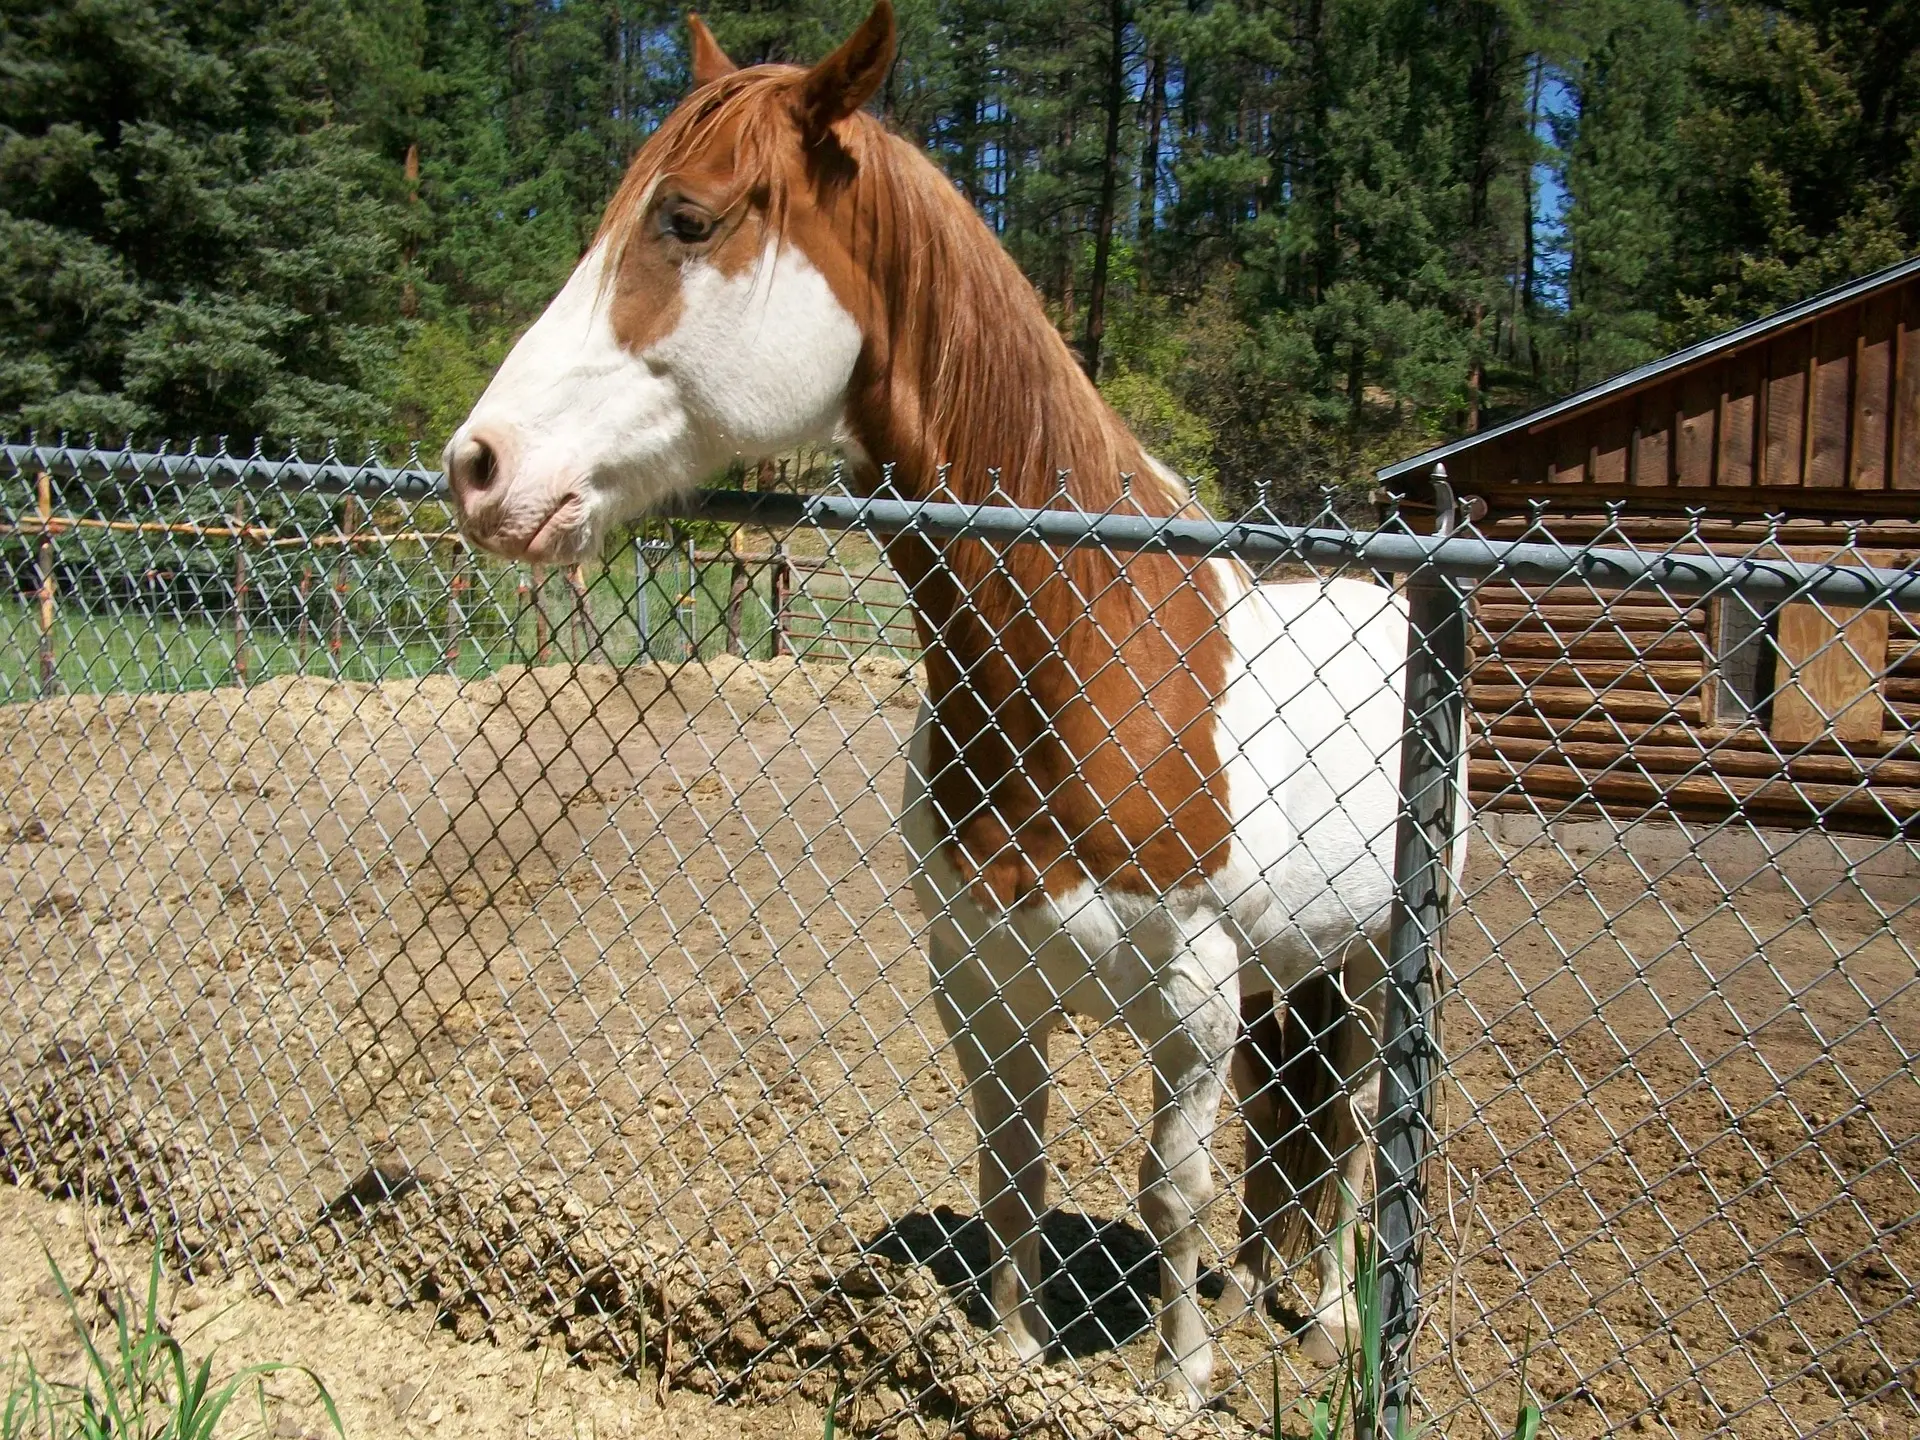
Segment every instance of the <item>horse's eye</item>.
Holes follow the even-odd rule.
[[[663,228],[673,238],[685,244],[699,244],[710,238],[715,228],[714,218],[704,211],[687,205],[674,205],[665,212]]]

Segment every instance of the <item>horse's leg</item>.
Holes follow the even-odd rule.
[[[987,1297],[999,1328],[1021,1360],[1039,1359],[1051,1341],[1051,1329],[1039,1300],[1041,1222],[1046,1206],[1046,1175],[1043,1142],[1051,1082],[1046,1053],[1053,1015],[1023,1024],[972,959],[955,960],[937,938],[933,941],[936,1002],[968,1086],[981,1139],[978,1176],[980,1207],[988,1238]]]
[[[1379,1079],[1377,1071],[1359,1082],[1339,1105],[1337,1167],[1340,1189],[1334,1202],[1330,1230],[1315,1254],[1319,1293],[1311,1323],[1302,1339],[1302,1350],[1309,1359],[1320,1364],[1335,1364],[1357,1337],[1358,1313],[1353,1297],[1357,1263],[1357,1220],[1372,1167],[1372,1137],[1378,1109]]]
[[[1224,934],[1210,932],[1193,946],[1195,965],[1175,974],[1127,1008],[1128,1018],[1149,1054],[1154,1083],[1155,1111],[1148,1150],[1141,1169],[1140,1212],[1160,1251],[1161,1292],[1159,1380],[1173,1396],[1197,1407],[1206,1402],[1214,1361],[1211,1336],[1195,1292],[1202,1233],[1201,1217],[1214,1192],[1209,1147],[1230,1054],[1239,1030],[1235,951]],[[1215,977],[1206,987],[1197,978]]]
[[[1241,997],[1241,1033],[1233,1053],[1232,1073],[1245,1132],[1244,1158],[1238,1244],[1219,1312],[1222,1322],[1229,1324],[1259,1307],[1273,1287],[1274,1232],[1286,1202],[1286,1185],[1272,1153],[1280,1137],[1277,1080],[1282,1037],[1275,996],[1269,991]]]
[[[1302,1340],[1303,1353],[1317,1363],[1334,1364],[1357,1339],[1358,1313],[1353,1297],[1357,1266],[1357,1222],[1373,1166],[1373,1138],[1377,1124],[1381,1083],[1377,1040],[1385,974],[1375,947],[1364,942],[1348,950],[1342,978],[1342,993],[1350,998],[1350,1022],[1341,1026],[1333,1060],[1344,1092],[1334,1104],[1330,1154],[1339,1189],[1333,1200],[1330,1226],[1315,1254],[1319,1292],[1310,1326]]]

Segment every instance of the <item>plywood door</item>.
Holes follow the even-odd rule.
[[[1801,744],[1826,736],[1843,743],[1873,742],[1881,735],[1886,708],[1880,689],[1885,671],[1889,633],[1888,612],[1883,606],[1863,611],[1796,603],[1782,610],[1776,640],[1778,661],[1770,727],[1772,739],[1785,744]],[[1891,558],[1882,552],[1863,552],[1855,563],[1884,566]]]

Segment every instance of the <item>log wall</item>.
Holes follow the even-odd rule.
[[[1759,715],[1749,715],[1721,699],[1716,602],[1599,592],[1580,585],[1546,589],[1489,583],[1477,589],[1470,695],[1474,741],[1470,777],[1477,806],[1558,816],[1604,813],[1620,818],[1667,812],[1700,822],[1739,816],[1756,824],[1886,834],[1920,828],[1920,630],[1913,617],[1878,611],[1863,619],[1793,605],[1777,622],[1776,656],[1802,644],[1806,663],[1776,660],[1775,691]],[[1801,558],[1847,558],[1850,540],[1873,562],[1900,567],[1920,563],[1920,521],[1884,521],[1860,529],[1799,522],[1780,527],[1724,521],[1693,527],[1681,521],[1642,517],[1627,521],[1555,519],[1550,526],[1557,539],[1745,554],[1773,547]],[[1496,538],[1517,538],[1525,523],[1513,518],[1481,527]],[[1837,628],[1849,648],[1831,645]]]

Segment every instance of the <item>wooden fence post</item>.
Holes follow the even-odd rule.
[[[453,573],[450,583],[446,619],[446,639],[443,654],[446,669],[449,674],[457,674],[464,614],[464,598],[468,583],[466,572],[464,551],[456,547]]]
[[[777,542],[771,567],[770,582],[771,596],[770,600],[771,620],[770,656],[777,659],[792,652],[786,633],[788,599],[792,584],[792,571],[785,544],[783,540]]]
[[[566,576],[574,604],[573,624],[574,636],[574,662],[578,664],[588,662],[595,652],[602,652],[600,632],[590,613],[588,588],[585,580],[583,565],[575,564],[567,567]]]
[[[40,525],[40,537],[38,565],[40,582],[39,604],[39,674],[42,695],[52,695],[56,689],[57,671],[54,641],[56,583],[52,520],[53,509],[50,472],[42,471],[37,476],[37,503]]]
[[[544,567],[536,564],[531,567],[531,595],[535,620],[535,663],[542,666],[548,663],[550,652],[550,640],[547,619],[544,609],[544,588],[545,578]]]
[[[247,606],[248,578],[245,550],[246,505],[244,495],[236,494],[233,505],[234,537],[234,658],[233,671],[236,683],[244,687],[248,682],[248,665],[246,651],[248,636],[248,610]]]
[[[300,610],[297,633],[297,668],[300,673],[305,673],[309,653],[311,620],[310,609],[313,571],[310,563],[303,564],[301,581],[298,592]]]
[[[354,497],[350,495],[343,500],[339,554],[340,558],[335,568],[334,590],[334,608],[329,645],[332,672],[336,678],[342,674],[342,645],[349,598],[349,584],[348,573],[353,554],[353,541],[357,524],[357,509]]]

